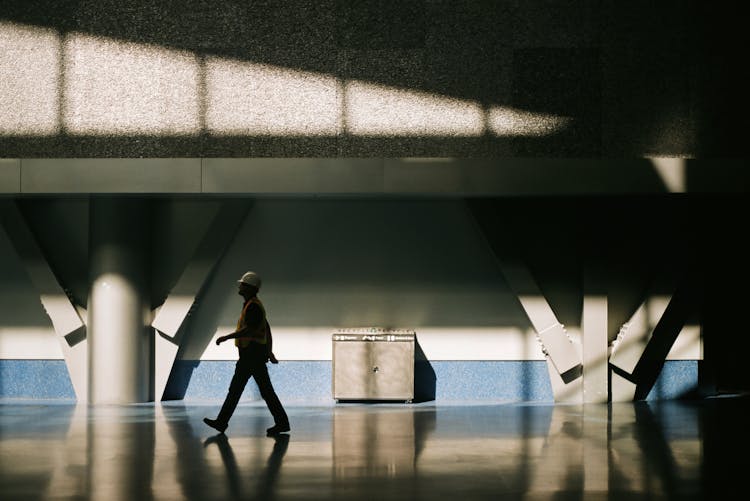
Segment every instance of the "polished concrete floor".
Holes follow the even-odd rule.
[[[726,397],[684,403],[674,402],[597,405],[556,405],[491,403],[345,404],[287,406],[293,431],[275,438],[265,437],[265,428],[271,424],[266,408],[256,403],[240,405],[225,435],[217,435],[202,423],[203,416],[215,416],[217,405],[178,402],[100,407],[37,401],[0,401],[0,500],[43,499],[141,500],[300,499],[425,499],[551,499],[744,499],[749,478],[747,429],[749,404],[746,398]]]

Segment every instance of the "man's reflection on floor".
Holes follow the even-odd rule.
[[[203,443],[204,447],[208,447],[213,444],[218,446],[221,458],[227,474],[227,482],[231,496],[235,499],[241,498],[241,484],[239,472],[235,456],[227,438],[226,434],[220,433],[206,439]]]
[[[265,466],[258,477],[257,490],[257,499],[273,499],[275,491],[275,486],[284,456],[288,448],[290,438],[288,434],[280,434],[272,437],[274,444]],[[221,433],[210,437],[204,441],[204,448],[215,444],[218,448],[226,471],[230,495],[235,499],[243,498],[241,477],[236,458],[227,436]]]
[[[266,466],[262,472],[259,480],[258,491],[258,499],[271,499],[275,491],[276,482],[281,466],[283,458],[288,448],[290,437],[288,434],[282,434],[272,437],[275,442],[272,450],[268,458]]]

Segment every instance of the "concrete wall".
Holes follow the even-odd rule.
[[[0,21],[0,110],[0,152],[10,157],[277,157],[386,156],[502,157],[743,156],[745,140],[740,125],[747,111],[747,97],[735,74],[748,37],[734,8],[718,8],[689,0],[627,3],[578,1],[561,3],[504,1],[376,1],[302,0],[275,4],[195,0],[185,3],[155,3],[141,0],[91,2],[78,0],[28,2],[4,1]]]

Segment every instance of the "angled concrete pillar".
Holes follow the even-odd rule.
[[[582,379],[582,362],[580,346],[574,344],[547,301],[527,267],[518,260],[501,259],[500,264],[507,282],[517,295],[522,306],[535,330],[542,345],[546,358],[555,401],[570,403],[581,403],[583,398]]]
[[[503,239],[498,236],[500,229],[488,215],[492,213],[480,204],[469,204],[469,208],[478,225],[478,229],[487,237],[487,242],[494,253],[508,285],[517,296],[520,303],[536,333],[546,359],[555,402],[583,403],[582,356],[580,344],[574,342],[558,319],[528,268],[521,257],[505,251],[502,245]],[[550,252],[555,252],[552,246]]]
[[[151,367],[149,342],[151,330],[146,327],[150,322],[145,253],[148,241],[148,212],[144,200],[121,198],[99,198],[91,200],[90,229],[90,286],[88,312],[89,370],[89,402],[95,404],[111,404],[144,402],[149,400]]]
[[[155,352],[154,395],[156,401],[163,399],[166,386],[174,364],[181,340],[177,334],[194,305],[201,289],[233,241],[239,227],[246,217],[251,203],[244,201],[229,201],[223,203],[213,220],[211,226],[203,237],[194,254],[164,303],[156,313],[151,325],[156,329],[154,346]]]
[[[0,219],[5,230],[28,274],[34,288],[39,294],[40,301],[51,322],[61,347],[68,371],[78,402],[88,402],[88,385],[86,327],[84,323],[85,317],[72,303],[56,277],[17,205],[11,201],[4,201],[0,206]]]
[[[694,303],[695,292],[687,281],[674,287],[673,294],[650,294],[621,329],[617,338],[613,343],[609,363],[612,376],[612,385],[611,390],[613,403],[645,399],[653,386],[670,350],[683,327]]]

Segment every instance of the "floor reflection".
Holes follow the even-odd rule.
[[[599,405],[523,405],[349,404],[318,407],[289,407],[293,433],[273,438],[265,437],[266,408],[253,404],[239,406],[228,435],[216,435],[201,422],[206,406],[175,403],[95,407],[33,402],[0,402],[0,499],[189,499],[347,499],[365,497],[384,499],[486,498],[535,499],[703,499],[718,493],[728,498],[741,490],[744,468],[730,454],[744,454],[746,441],[743,427],[748,408],[746,399],[715,399],[689,403],[670,402]]]

